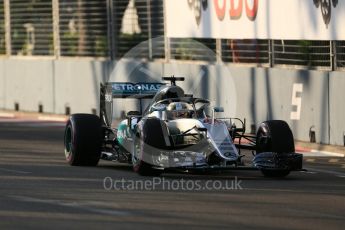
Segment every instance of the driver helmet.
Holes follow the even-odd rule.
[[[185,102],[172,102],[174,103],[170,103],[167,108],[167,112],[168,112],[170,116],[169,117],[170,119],[185,118],[191,118],[193,114],[193,107],[189,104]]]

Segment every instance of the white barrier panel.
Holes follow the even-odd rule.
[[[343,24],[345,21],[345,1],[333,0],[165,0],[165,6],[167,29],[167,36],[172,37],[185,38],[189,37],[202,38],[225,38],[240,39],[244,38],[249,39],[253,38],[264,39],[331,40],[345,40],[345,27]]]

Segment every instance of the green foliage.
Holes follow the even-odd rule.
[[[192,48],[194,43],[193,44],[193,39],[187,38],[185,39],[181,39],[181,40],[178,44],[176,48],[175,54],[175,58],[179,60],[193,60],[194,58],[194,53]]]
[[[302,56],[302,60],[306,61],[305,62],[305,65],[310,65],[311,63],[311,52],[312,52],[311,48],[312,42],[307,40],[299,40],[298,42],[299,48],[299,52]]]
[[[117,54],[118,57],[122,57],[124,55],[131,49],[142,42],[148,39],[146,34],[125,34],[121,33],[119,36],[117,44],[116,43],[118,53]]]
[[[94,49],[95,56],[100,57],[108,56],[107,55],[107,48],[108,50],[107,37],[105,36],[97,36],[95,40]]]
[[[5,54],[6,54],[6,47],[5,38],[4,23],[1,19],[0,21],[0,55]]]
[[[61,49],[62,55],[68,56],[72,56],[77,54],[78,48],[78,37],[79,39],[78,33],[72,33],[68,31],[63,34],[60,39],[64,42],[64,48],[62,51]]]

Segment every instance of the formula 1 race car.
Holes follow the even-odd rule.
[[[245,122],[237,118],[216,118],[216,114],[225,110],[221,107],[211,107],[209,100],[194,97],[185,93],[183,89],[176,85],[176,81],[181,81],[185,78],[168,77],[162,79],[170,81],[171,85],[160,83],[108,83],[101,85],[100,102],[100,116],[89,114],[73,114],[69,119],[66,125],[64,141],[66,159],[70,165],[89,166],[96,166],[100,159],[132,164],[133,170],[141,175],[150,176],[157,176],[166,171],[195,171],[220,170],[249,168],[261,170],[265,176],[278,177],[284,177],[294,170],[302,170],[302,155],[295,152],[293,135],[287,123],[280,120],[272,120],[263,122],[259,127],[256,135],[247,135]],[[151,99],[150,103],[143,111],[129,111],[124,120],[120,121],[116,128],[112,128],[113,106],[114,98],[138,98],[140,110],[142,110],[142,100]],[[250,167],[244,166],[241,153],[243,149],[251,150],[254,156]],[[237,127],[236,122],[242,124]]]

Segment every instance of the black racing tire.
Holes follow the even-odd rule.
[[[160,176],[164,170],[153,168],[155,167],[144,159],[150,158],[150,151],[152,148],[159,149],[166,149],[166,145],[164,137],[163,128],[167,128],[162,126],[162,121],[155,118],[151,118],[144,121],[142,129],[136,136],[134,142],[134,152],[132,158],[133,170],[140,175],[145,176]]]
[[[102,138],[102,134],[101,121],[99,117],[95,115],[89,114],[73,114],[69,119],[66,125],[65,132],[64,140],[65,154],[66,159],[69,164],[75,166],[96,166],[100,158],[101,150]]]
[[[258,154],[262,152],[267,152],[288,153],[295,152],[294,138],[291,130],[289,126],[285,121],[279,120],[269,120],[271,121],[266,121],[262,123],[258,129],[256,137],[256,153]]]
[[[258,129],[256,139],[256,154],[259,154],[263,152],[274,152],[278,154],[288,153],[295,152],[294,138],[291,130],[289,126],[285,121],[279,120],[269,120],[271,121],[266,121],[262,123]],[[283,177],[287,176],[291,171],[287,169],[282,170],[278,170],[262,169],[263,176],[272,177]]]

